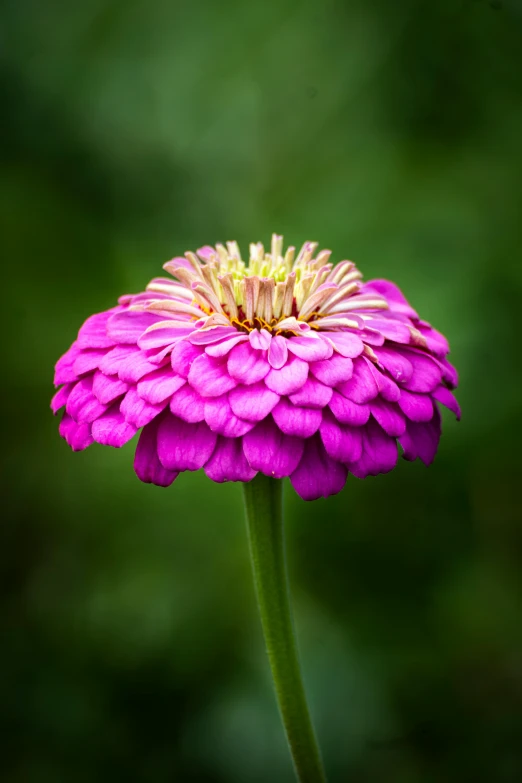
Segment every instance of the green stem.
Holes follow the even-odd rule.
[[[302,783],[325,783],[326,779],[305,695],[292,619],[285,553],[282,500],[282,481],[269,478],[259,473],[250,483],[243,483],[250,551],[259,610],[278,703],[298,780]]]

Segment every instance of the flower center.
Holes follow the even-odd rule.
[[[259,243],[250,245],[250,257],[248,263],[243,262],[237,242],[218,244],[214,247],[205,246],[195,253],[187,252],[185,256],[172,259],[164,266],[178,281],[159,279],[152,281],[147,290],[172,297],[175,301],[153,300],[148,302],[144,309],[196,319],[202,327],[228,323],[245,332],[261,329],[276,333],[296,333],[311,329],[358,328],[359,322],[350,314],[357,310],[387,309],[388,303],[379,294],[361,294],[362,276],[352,261],[342,261],[335,266],[329,260],[332,251],[326,250],[317,251],[318,245],[314,242],[306,242],[297,254],[294,247],[283,250],[283,237],[273,234],[269,252]]]

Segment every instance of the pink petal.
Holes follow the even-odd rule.
[[[308,363],[294,356],[289,358],[286,364],[280,369],[271,369],[265,379],[265,383],[267,387],[281,396],[292,394],[298,391],[306,382],[308,375]]]
[[[92,389],[93,393],[103,405],[109,404],[127,392],[129,388],[128,384],[122,381],[115,375],[111,376],[107,376],[98,370],[93,377],[93,384]]]
[[[215,359],[203,354],[193,361],[189,373],[188,380],[190,384],[201,396],[206,397],[218,396],[225,394],[236,386],[236,381],[228,375],[226,361]]]
[[[419,422],[423,422],[430,421],[433,415],[433,403],[431,397],[427,394],[416,394],[402,389],[398,403],[405,416],[412,421]]]
[[[233,438],[240,437],[251,430],[255,426],[254,422],[244,420],[238,417],[233,413],[226,395],[218,398],[209,398],[205,401],[204,410],[205,419],[211,430],[229,438]]]
[[[73,369],[74,364],[81,351],[78,347],[77,343],[74,343],[69,349],[58,361],[55,366],[54,385],[57,386],[66,383],[74,382],[78,380],[78,376]]]
[[[170,401],[170,410],[176,416],[189,423],[196,423],[204,420],[204,411],[205,399],[200,396],[196,391],[186,384],[173,395]]]
[[[336,494],[342,490],[346,482],[347,468],[342,464],[331,459],[326,452],[319,437],[315,437],[305,441],[305,450],[299,465],[290,478],[292,485],[297,493],[305,500],[314,500]]]
[[[411,332],[407,325],[393,319],[389,319],[384,316],[374,316],[364,321],[366,329],[372,329],[379,332],[386,340],[401,344],[408,345],[411,339]]]
[[[347,358],[354,358],[360,355],[364,349],[364,345],[361,339],[357,335],[350,332],[327,332],[325,333],[337,353]]]
[[[248,341],[248,336],[245,334],[238,334],[235,330],[235,336],[214,344],[206,346],[205,351],[209,356],[220,357],[228,355],[234,347],[239,344]]]
[[[289,396],[293,404],[298,406],[314,408],[323,408],[330,402],[333,392],[332,388],[321,383],[313,377],[309,377],[299,391]]]
[[[202,350],[200,347],[194,346],[186,340],[179,340],[172,349],[171,360],[172,367],[175,373],[187,379],[193,361],[202,354]]]
[[[302,439],[283,434],[270,417],[258,423],[254,429],[243,437],[243,449],[248,462],[252,468],[274,478],[282,478],[291,474],[296,468],[303,454],[304,443]]]
[[[398,437],[404,433],[406,426],[405,418],[397,404],[385,401],[379,397],[370,403],[371,413],[382,428],[388,435]]]
[[[393,380],[383,373],[371,362],[368,359],[364,358],[364,360],[367,364],[375,380],[380,395],[385,399],[392,402],[397,402],[400,397],[401,391],[397,385]]]
[[[279,395],[267,388],[263,382],[247,386],[239,386],[230,392],[228,396],[231,407],[235,415],[247,420],[257,422],[269,415],[280,399]]]
[[[272,338],[271,334],[265,329],[259,330],[254,328],[249,334],[249,340],[252,347],[257,350],[268,350],[270,346]]]
[[[344,463],[355,462],[361,457],[362,451],[362,435],[363,429],[359,427],[350,427],[349,425],[339,424],[332,415],[324,415],[320,429],[320,436],[325,449],[329,456],[335,461]]]
[[[194,471],[203,467],[211,456],[215,447],[217,439],[216,433],[212,432],[205,422],[190,424],[169,414],[159,422],[158,435],[158,454],[160,462],[166,469],[179,472],[187,470]]]
[[[150,404],[140,397],[136,389],[131,389],[125,396],[122,401],[120,407],[120,411],[124,416],[126,421],[138,428],[145,426],[151,421],[168,405],[166,400],[160,404]]]
[[[109,406],[99,402],[92,392],[92,377],[88,377],[81,380],[74,386],[69,395],[66,405],[67,414],[73,418],[79,424],[89,424],[104,413]]]
[[[118,346],[112,350],[101,360],[99,369],[105,374],[110,375],[118,374],[119,379],[127,383],[135,383],[148,373],[157,369],[157,364],[152,363],[142,351],[134,346]]]
[[[227,366],[230,376],[240,383],[247,384],[253,384],[264,379],[270,370],[270,366],[266,358],[262,352],[251,347],[250,343],[235,346],[228,356]]]
[[[157,450],[157,433],[159,422],[159,418],[149,423],[141,432],[136,450],[134,462],[134,468],[137,475],[140,480],[145,483],[151,483],[158,486],[169,487],[178,475],[178,472],[166,470],[159,461]]]
[[[249,482],[258,472],[253,470],[248,463],[243,451],[243,446],[241,438],[227,438],[219,436],[214,452],[204,468],[206,475],[212,480],[218,483],[232,481]]]
[[[441,432],[440,413],[435,405],[434,412],[434,416],[430,422],[420,423],[408,421],[406,432],[399,440],[404,452],[403,457],[407,460],[412,461],[419,457],[426,465],[430,465],[434,458],[437,450]]]
[[[186,382],[184,378],[174,373],[170,366],[166,366],[158,369],[146,375],[138,382],[137,389],[139,396],[151,404],[159,404],[170,398],[175,392],[183,386]]]
[[[413,373],[410,379],[403,384],[406,389],[413,392],[427,393],[433,391],[441,382],[441,370],[436,361],[431,357],[425,354],[411,350],[401,349],[402,355],[406,357],[413,367]]]
[[[444,380],[450,388],[455,388],[458,384],[458,374],[455,368],[450,364],[446,358],[439,360],[443,373],[443,378]]]
[[[360,405],[346,398],[341,394],[334,390],[329,406],[336,419],[342,423],[349,424],[353,426],[362,426],[368,421],[370,414],[370,408],[368,404]]]
[[[288,339],[287,344],[288,351],[309,362],[329,359],[333,352],[333,346],[324,338],[318,334],[313,336],[293,336]]]
[[[65,412],[59,426],[59,434],[67,443],[71,447],[73,451],[80,451],[85,449],[93,443],[93,439],[91,433],[91,424],[78,424]]]
[[[353,363],[350,358],[346,358],[337,353],[330,358],[323,361],[314,362],[310,364],[310,372],[320,381],[328,386],[334,387],[336,385],[350,380],[353,374]]]
[[[151,330],[143,333],[137,341],[140,348],[145,351],[164,348],[166,351],[170,351],[172,346],[176,344],[179,340],[190,337],[194,331],[194,326],[188,324],[186,327],[167,326]]]
[[[362,431],[363,441],[363,452],[361,458],[355,462],[349,464],[349,469],[352,474],[359,478],[364,478],[370,475],[376,475],[389,472],[395,467],[398,457],[397,444],[395,439],[387,435],[376,422],[371,419]]]
[[[438,386],[431,395],[439,402],[454,413],[454,414],[460,422],[461,413],[459,404],[452,392],[443,386]]]
[[[73,368],[74,373],[78,376],[91,372],[99,367],[100,362],[107,353],[107,349],[93,349],[89,350],[84,350],[79,354],[74,363]]]
[[[97,443],[114,447],[119,448],[128,442],[135,435],[137,428],[125,420],[119,409],[117,404],[112,407],[92,424],[92,434],[93,438]]]
[[[364,358],[360,357],[354,361],[353,377],[348,381],[339,385],[339,389],[343,396],[359,404],[363,404],[368,402],[376,397],[379,391],[375,378],[370,368]]]
[[[55,415],[66,403],[69,396],[70,392],[73,387],[74,383],[68,383],[57,391],[53,397],[50,405],[51,409]]]
[[[107,334],[111,340],[111,344],[137,344],[139,339],[146,330],[152,325],[160,321],[164,320],[164,316],[160,316],[155,313],[125,310],[115,314],[107,321]]]
[[[96,314],[88,318],[79,330],[77,343],[79,348],[112,348],[116,341],[110,338],[107,332],[107,323],[110,317],[114,315],[119,308]]]
[[[279,402],[272,412],[273,417],[280,430],[285,434],[303,438],[311,437],[319,428],[322,418],[322,414],[321,410],[310,408],[306,408],[295,406],[286,398],[281,398]]]
[[[413,310],[400,290],[396,285],[384,279],[375,279],[367,282],[363,287],[362,291],[366,293],[368,289],[376,291],[384,297],[388,302],[391,308],[396,312],[401,313],[413,319],[418,319],[417,313]]]
[[[214,326],[195,330],[194,331],[187,340],[194,345],[207,345],[218,342],[238,336],[237,330],[231,326]]]
[[[402,383],[409,381],[413,373],[413,366],[405,356],[397,351],[387,346],[377,347],[373,349],[378,358],[381,365],[388,371],[395,381]]]
[[[272,338],[268,352],[268,363],[275,369],[280,369],[287,363],[288,354],[287,339],[280,335],[277,335]]]

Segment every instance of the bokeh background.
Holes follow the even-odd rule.
[[[140,484],[132,471],[134,442],[120,451],[95,446],[74,456],[60,439],[49,406],[53,365],[90,313],[111,307],[120,293],[140,290],[168,258],[204,244],[236,238],[243,245],[280,231],[292,245],[311,238],[358,263],[367,277],[389,277],[398,283],[421,314],[449,336],[461,379],[462,423],[445,416],[441,448],[432,468],[402,462],[392,474],[362,482],[352,477],[340,496],[306,505],[287,486],[287,534],[292,586],[305,675],[331,783],[513,783],[522,779],[522,545],[520,471],[521,378],[518,327],[522,302],[522,4],[505,0],[350,0],[268,0],[264,2],[141,0],[2,0],[0,29],[2,317],[4,514],[0,529],[0,773],[4,783],[90,783],[94,781],[240,783],[291,783],[292,771],[275,706],[254,599],[242,510],[241,486],[212,484],[202,474],[182,475],[168,491]]]

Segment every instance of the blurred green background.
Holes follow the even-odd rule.
[[[7,783],[133,782],[290,783],[293,778],[271,687],[251,581],[239,485],[214,485],[201,474],[182,475],[168,491],[140,484],[132,470],[134,442],[120,452],[97,446],[74,456],[60,439],[49,406],[53,366],[90,313],[111,307],[120,293],[142,290],[164,261],[193,247],[235,238],[243,245],[281,231],[292,245],[311,238],[334,250],[334,259],[353,258],[367,276],[396,280],[421,315],[447,334],[461,375],[462,424],[446,416],[439,454],[432,468],[402,462],[392,474],[362,482],[352,477],[341,495],[306,505],[287,486],[287,533],[292,585],[305,675],[330,780],[358,783],[509,783],[522,780],[522,544],[520,474],[521,378],[518,327],[521,307],[522,141],[522,6],[519,2],[475,0],[232,1],[112,0],[2,0],[0,29],[1,157],[0,206],[4,325],[3,520],[0,527],[0,694],[1,778]]]

